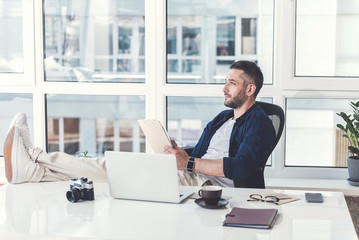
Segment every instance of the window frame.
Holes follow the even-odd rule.
[[[159,119],[166,127],[166,98],[170,96],[190,96],[223,97],[222,90],[223,86],[218,84],[180,84],[166,83],[167,77],[167,55],[166,51],[167,35],[167,17],[166,0],[145,0],[145,60],[145,83],[104,83],[44,82],[43,9],[42,1],[23,1],[23,11],[24,35],[26,39],[24,46],[24,63],[25,68],[23,74],[0,74],[1,81],[0,93],[33,93],[33,105],[34,127],[34,144],[42,148],[46,148],[46,119],[45,94],[52,94],[135,95],[145,95],[146,119]],[[269,85],[264,85],[258,97],[268,97],[273,99],[273,103],[279,105],[285,110],[286,98],[296,97],[309,98],[313,97],[332,98],[356,98],[359,93],[357,85],[358,78],[298,77],[294,76],[295,56],[295,13],[296,1],[274,1],[274,25],[273,62],[273,83]],[[345,179],[347,175],[347,168],[291,167],[284,167],[285,151],[285,128],[282,137],[272,155],[272,165],[266,167],[265,177],[304,178],[320,178]]]

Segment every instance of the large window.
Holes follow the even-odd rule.
[[[139,152],[145,150],[144,138],[137,123],[137,119],[145,118],[145,100],[143,91],[133,96],[127,96],[126,88],[130,89],[134,87],[108,86],[99,83],[145,83],[145,15],[144,0],[127,0],[117,1],[113,0],[97,1],[65,1],[45,0],[44,5],[44,49],[45,53],[44,62],[45,70],[44,81],[53,82],[92,82],[96,84],[91,86],[97,95],[80,94],[60,94],[67,90],[46,94],[47,130],[47,151],[60,151],[79,156],[102,156],[106,150],[129,151]],[[120,89],[112,94],[117,96],[107,96],[108,89]],[[87,91],[88,86],[82,89]]]
[[[242,59],[251,60],[259,64],[263,71],[265,76],[265,84],[272,84],[273,28],[273,0],[261,0],[243,1],[232,0],[224,2],[220,0],[207,1],[201,0],[167,0],[167,56],[168,72],[167,79],[168,83],[223,83],[223,79],[228,70],[228,67],[233,61]]]
[[[144,82],[145,65],[144,52],[145,33],[144,10],[144,0],[126,0],[118,1],[114,0],[94,1],[70,1],[46,0],[44,6],[45,13],[44,17],[45,31],[45,53],[46,81],[111,82]]]
[[[223,83],[231,63],[237,60],[249,60],[257,63],[263,71],[265,83],[257,99],[280,105],[285,110],[286,122],[282,137],[268,162],[264,175],[274,177],[347,178],[346,159],[346,143],[335,126],[342,121],[335,113],[342,111],[350,113],[349,102],[358,100],[359,92],[358,82],[359,36],[357,25],[359,17],[358,0],[305,0],[285,1],[263,0],[45,0],[0,0],[0,34],[2,41],[0,48],[0,134],[5,137],[11,118],[18,112],[24,112],[28,115],[31,136],[36,146],[52,151],[63,151],[74,155],[103,156],[103,151],[110,150],[152,152],[137,124],[139,118],[159,119],[180,146],[193,146],[197,141],[206,123],[223,109]]]

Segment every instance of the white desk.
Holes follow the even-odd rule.
[[[197,206],[192,198],[181,204],[158,203],[112,199],[109,195],[107,183],[95,183],[95,201],[88,201],[73,203],[67,201],[65,194],[69,187],[68,181],[51,183],[8,185],[0,186],[0,239],[110,239],[193,239],[197,240],[240,239],[257,239],[261,240],[272,239],[284,240],[295,239],[305,240],[336,239],[350,240],[358,239],[343,195],[339,192],[323,192],[324,204],[306,203],[304,199],[304,191],[287,190],[276,190],[286,194],[300,196],[301,200],[278,206],[269,203],[247,202],[244,196],[256,190],[250,189],[223,189],[224,195],[233,196],[226,207],[222,209],[205,209]],[[271,230],[263,230],[228,227],[223,227],[222,223],[226,215],[232,207],[278,208],[279,214],[274,226]]]

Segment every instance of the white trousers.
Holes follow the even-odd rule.
[[[35,182],[50,181],[65,181],[75,177],[86,177],[95,181],[107,181],[106,167],[105,158],[95,158],[75,157],[65,153],[61,152],[46,153],[46,152],[39,148],[35,148],[31,154],[31,159],[37,162],[42,170],[35,173],[34,180]],[[178,171],[178,177],[179,185],[188,186],[201,186],[204,184],[208,184],[208,178],[204,175],[192,173],[188,173],[184,171]]]
[[[35,148],[31,154],[31,158],[36,162],[38,162],[40,167],[43,168],[43,171],[38,171],[38,176],[33,177],[38,181],[59,181],[68,180],[73,177],[87,177],[93,180],[107,180],[105,160],[104,158],[93,158],[75,157],[65,153],[61,152],[47,153],[39,148]]]

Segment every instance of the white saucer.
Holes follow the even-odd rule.
[[[350,178],[348,178],[347,181],[348,181],[350,185],[357,186],[359,186],[359,182],[350,180]]]

